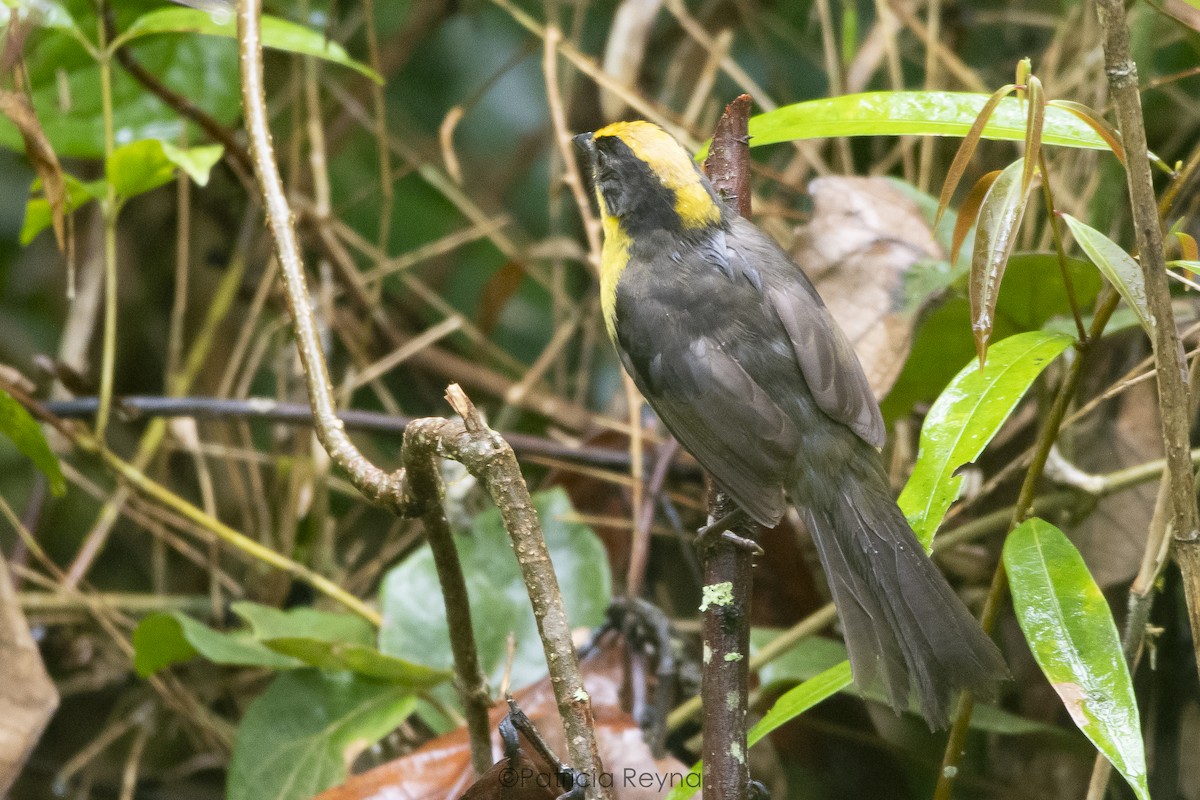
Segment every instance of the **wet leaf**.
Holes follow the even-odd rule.
[[[50,448],[40,425],[19,402],[0,388],[0,433],[7,437],[46,477],[53,494],[60,496],[66,492],[66,483],[57,457]]]
[[[139,38],[159,34],[173,34],[188,33],[236,39],[236,20],[232,8],[227,11],[203,11],[199,9],[179,7],[168,7],[149,12],[140,17],[111,44],[110,49],[114,50]],[[318,58],[347,67],[382,85],[383,79],[368,66],[350,57],[341,45],[328,39],[324,32],[311,30],[303,26],[269,15],[261,17],[263,46],[269,48]]]
[[[414,710],[416,701],[410,690],[346,673],[326,673],[308,668],[278,675],[263,695],[250,705],[239,727],[230,764],[226,800],[306,800],[343,779],[355,757],[402,723]]]
[[[1037,663],[1063,701],[1074,722],[1130,784],[1138,798],[1150,800],[1138,709],[1130,676],[1111,611],[1077,550],[1054,525],[1037,518],[1028,520],[1008,535],[1003,554],[1016,614]]]
[[[898,501],[922,544],[928,550],[946,512],[958,496],[963,478],[955,473],[960,467],[975,460],[991,440],[1043,369],[1073,342],[1072,337],[1035,331],[1008,337],[993,345],[989,366],[984,371],[976,361],[968,364],[942,393],[927,414],[920,436],[918,456],[912,473]]]
[[[966,136],[989,100],[987,94],[926,91],[872,92],[808,101],[787,106],[750,118],[751,147],[793,140],[866,135],[911,135]],[[1043,134],[1044,144],[1092,149],[1109,149],[1108,143],[1089,125],[1067,110],[1051,106],[1047,110]],[[1005,98],[998,106],[980,135],[984,139],[1024,141],[1026,130],[1026,109],[1014,98]]]
[[[971,305],[972,332],[975,338],[978,356],[981,364],[986,361],[987,350],[992,331],[996,305],[1002,279],[1027,203],[1028,187],[1022,187],[1020,177],[1023,173],[1025,159],[1018,159],[1003,170],[990,187],[980,206],[970,273],[969,294]]]
[[[1148,307],[1143,275],[1140,265],[1118,245],[1100,232],[1068,214],[1062,215],[1080,247],[1114,287],[1130,307],[1149,336],[1154,337],[1154,322]]]

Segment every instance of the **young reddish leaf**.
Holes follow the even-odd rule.
[[[1071,113],[1090,127],[1106,142],[1123,167],[1126,166],[1125,151],[1121,142],[1119,132],[1088,106],[1076,102],[1065,100],[1052,100],[1047,103],[1048,106],[1058,108]]]
[[[1027,87],[1029,104],[1025,145],[1025,165],[1022,175],[1021,188],[1027,193],[1039,164],[1039,155],[1042,142],[1042,132],[1045,116],[1045,101],[1044,94],[1039,78],[1031,75],[1028,79]]]
[[[994,182],[1001,173],[1000,169],[988,173],[981,177],[972,188],[960,207],[952,236],[950,263],[955,264],[958,258],[959,251],[967,234],[976,221],[981,204]]]
[[[970,274],[969,291],[972,326],[981,367],[985,363],[988,342],[991,335],[997,296],[1008,258],[1012,251],[1026,205],[1028,190],[1021,183],[1025,159],[1018,159],[1002,171],[992,184],[980,207]]]
[[[935,230],[949,204],[954,192],[972,157],[986,125],[1001,100],[1016,88],[1014,84],[1008,84],[991,95],[981,110],[965,136],[949,168],[939,199],[938,207],[933,226]]]
[[[1172,231],[1179,242],[1181,253],[1181,259],[1185,261],[1200,261],[1200,249],[1195,238],[1185,232],[1177,230]]]

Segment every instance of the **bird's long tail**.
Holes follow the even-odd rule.
[[[908,708],[913,693],[930,728],[945,728],[958,693],[965,688],[986,695],[994,694],[996,683],[1008,675],[1002,655],[927,556],[887,487],[883,472],[843,474],[836,485],[814,497],[810,489],[796,494],[800,508],[816,544],[843,626],[854,677],[860,686],[868,686],[881,679],[895,709]]]

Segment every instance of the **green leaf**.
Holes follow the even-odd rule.
[[[69,11],[61,4],[52,0],[3,0],[0,4],[0,27],[8,26],[14,19],[25,20],[32,17],[35,25],[44,28],[77,31],[77,26]]]
[[[215,630],[181,612],[172,611],[154,614],[143,618],[133,633],[133,643],[135,651],[134,666],[139,676],[145,677],[175,663],[189,660],[198,654],[217,664],[287,669],[303,666],[300,661],[275,652],[242,632],[226,633]]]
[[[1196,274],[1200,274],[1200,261],[1187,259],[1179,259],[1166,262],[1168,267],[1180,268]]]
[[[354,758],[403,723],[415,707],[415,698],[409,690],[344,673],[327,673],[306,669],[280,674],[261,697],[251,704],[240,724],[230,764],[226,800],[307,800],[317,793],[344,780]]]
[[[25,216],[20,235],[21,245],[28,245],[43,230],[52,224],[52,212],[49,202],[43,197],[31,196],[26,205]],[[64,180],[67,190],[67,212],[69,213],[104,195],[106,183],[102,180],[84,183],[64,172]],[[35,180],[30,192],[37,191],[40,187],[40,180]]]
[[[95,61],[67,34],[47,31],[27,52],[31,99],[46,134],[59,157],[102,158],[105,153],[99,70]],[[222,124],[232,124],[240,113],[239,76],[235,42],[196,37],[162,37],[137,43],[133,49],[141,64],[171,89],[182,94]],[[186,125],[176,112],[146,90],[122,69],[112,70],[114,136],[117,146],[144,139],[176,140]],[[23,143],[15,126],[0,118],[0,146],[20,151]],[[195,126],[188,125],[196,141],[203,138]]]
[[[57,457],[49,447],[41,427],[23,406],[4,390],[0,389],[0,433],[8,437],[22,454],[31,460],[36,467],[46,476],[52,493],[58,497],[66,492],[66,484]]]
[[[1154,334],[1154,322],[1148,308],[1143,272],[1137,262],[1119,246],[1102,233],[1068,214],[1061,215],[1081,248],[1116,289],[1134,312],[1145,331],[1153,338]]]
[[[338,613],[303,607],[284,610],[252,602],[240,601],[231,604],[231,611],[249,625],[255,638],[262,640],[293,637],[300,637],[324,641],[339,641],[347,643],[372,644],[375,638],[375,628],[370,622],[355,614]]]
[[[149,12],[140,17],[111,44],[113,50],[138,38],[152,35],[190,33],[236,39],[236,19],[232,10],[226,13],[204,11],[192,8],[168,7]],[[384,82],[381,76],[365,64],[350,57],[341,45],[328,39],[324,33],[269,15],[262,15],[261,20],[263,45],[269,48],[318,58],[350,68],[379,84]]]
[[[323,669],[350,671],[366,677],[404,686],[413,691],[418,691],[434,687],[452,678],[452,672],[432,668],[382,653],[372,646],[331,640],[327,641],[306,637],[280,637],[262,640],[264,644],[274,651],[297,659],[309,665]]]
[[[759,672],[760,685],[764,690],[773,692],[813,678],[847,660],[847,650],[842,642],[816,636],[804,638],[790,649],[764,666]],[[1006,735],[1047,735],[1062,738],[1062,728],[1027,719],[991,705],[976,704],[970,723],[972,729]],[[879,686],[860,688],[849,684],[838,691],[856,694],[890,709],[890,699]],[[779,630],[755,628],[751,632],[751,649],[752,653],[779,634]],[[914,702],[909,708],[915,718],[921,713]]]
[[[751,118],[748,124],[752,147],[801,139],[872,135],[905,135],[966,136],[990,99],[988,94],[927,91],[886,92],[882,91],[819,99],[786,106]],[[1088,125],[1066,110],[1048,106],[1041,138],[1044,144],[1090,149],[1108,149],[1108,144]],[[981,134],[982,139],[1024,141],[1026,133],[1026,112],[1021,103],[1012,97],[1000,101]]]
[[[1018,159],[1002,171],[990,185],[979,209],[974,247],[970,271],[969,294],[971,309],[972,329],[980,362],[984,363],[992,334],[995,310],[1003,277],[1027,203],[1029,187],[1021,185],[1025,159]]]
[[[963,479],[954,472],[977,458],[1045,367],[1073,342],[1072,337],[1035,331],[1008,337],[992,346],[987,368],[982,370],[977,362],[969,363],[942,393],[929,411],[921,431],[918,455],[912,474],[898,501],[922,544],[928,551],[934,535],[951,503],[956,499]]]
[[[200,186],[206,185],[211,168],[220,158],[224,148],[220,145],[200,146],[186,149],[182,149],[156,139],[144,139],[116,148],[106,163],[106,176],[122,199],[129,199],[170,182],[173,178],[177,167],[182,169]]]
[[[1140,800],[1149,800],[1145,760],[1138,709],[1130,675],[1110,609],[1077,550],[1057,527],[1034,517],[1016,528],[1005,541],[1003,556],[1017,617],[1036,660],[1079,728],[1126,779]]]
[[[515,687],[529,684],[546,674],[544,656],[523,579],[498,511],[492,508],[476,516],[469,534],[455,538],[467,583],[476,641],[483,668],[494,680],[502,675],[506,658],[506,641],[510,630],[515,633],[516,645],[511,682]],[[383,625],[380,631],[380,649],[385,653],[444,670],[453,665],[444,607],[431,553],[425,546],[389,572],[382,586]],[[533,498],[572,626],[594,626],[603,622],[611,596],[611,581],[605,549],[589,527],[565,519],[574,512],[565,493],[559,489],[535,494]]]
[[[853,683],[849,661],[843,661],[814,677],[800,684],[780,697],[768,712],[747,734],[748,746],[752,746],[779,727]],[[697,761],[686,776],[680,779],[666,796],[665,800],[686,800],[695,794],[701,787],[702,761]]]

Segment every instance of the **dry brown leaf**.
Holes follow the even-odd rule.
[[[612,776],[614,800],[656,800],[665,793],[654,786],[656,779],[686,774],[687,768],[672,756],[654,759],[633,717],[622,707],[621,694],[624,677],[625,647],[614,637],[580,661],[584,684],[592,702],[597,742],[606,773]],[[413,753],[353,777],[317,796],[316,800],[367,800],[374,797],[390,800],[457,800],[477,783],[471,797],[484,798],[494,796],[487,791],[488,781],[498,781],[505,765],[497,765],[476,783],[471,772],[466,730],[461,728],[430,741]],[[536,726],[552,750],[561,757],[566,751],[563,730],[548,678],[514,694],[519,705]],[[506,706],[498,705],[490,712],[494,758],[501,760],[502,746],[495,729],[508,711]],[[517,791],[512,800],[543,800],[536,791]],[[530,757],[523,746],[523,758]]]
[[[20,773],[26,761],[58,705],[59,696],[53,683],[47,674],[38,648],[31,635],[4,561],[0,557],[0,796],[4,796]]]
[[[854,346],[876,397],[883,397],[894,384],[908,354],[918,310],[905,308],[903,285],[905,273],[918,262],[945,258],[920,210],[907,196],[883,178],[835,177],[815,179],[809,186],[814,205],[812,220],[799,230],[791,254],[815,283],[827,306]]]
[[[60,251],[66,252],[67,236],[67,191],[62,169],[56,154],[45,134],[32,106],[23,94],[6,90],[0,90],[0,111],[19,131],[24,142],[26,155],[41,180],[43,192],[51,210],[53,228]]]

